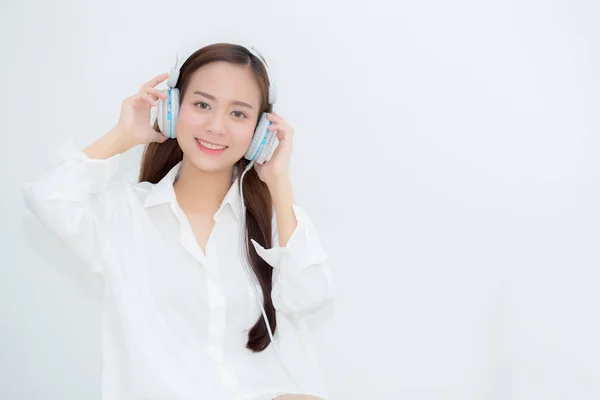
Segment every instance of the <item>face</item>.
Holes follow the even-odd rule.
[[[176,128],[178,142],[186,158],[197,168],[206,172],[215,172],[231,170],[234,164],[243,157],[249,147],[258,120],[261,95],[260,87],[250,67],[246,65],[237,65],[226,62],[215,62],[206,65],[195,71],[191,77],[181,102],[179,116]]]

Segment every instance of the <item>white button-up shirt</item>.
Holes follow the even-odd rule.
[[[244,271],[240,254],[240,240],[242,207],[238,185],[232,185],[215,216],[215,224],[206,246],[206,255],[201,249],[186,217],[176,200],[173,183],[181,167],[180,162],[158,184],[121,182],[113,178],[119,164],[120,154],[104,160],[89,159],[82,151],[73,148],[65,159],[36,182],[26,184],[23,189],[26,204],[33,214],[83,259],[90,270],[104,276],[102,315],[102,398],[108,400],[196,400],[205,399],[268,400],[280,394],[300,392],[274,353],[272,344],[263,352],[255,353],[246,348],[248,332],[262,314],[253,289]],[[253,241],[254,246],[259,255],[274,268],[272,295],[277,317],[276,348],[287,369],[305,393],[327,398],[327,394],[303,316],[316,310],[331,298],[331,274],[317,233],[305,211],[293,204],[298,225],[285,248],[278,247],[277,224],[273,219],[273,248],[265,249]]]

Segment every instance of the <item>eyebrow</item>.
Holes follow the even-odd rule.
[[[194,91],[193,94],[197,94],[207,98],[211,100],[216,101],[216,98],[213,96],[207,93],[200,91]],[[233,105],[237,105],[249,108],[250,109],[254,108],[249,104],[241,101],[237,101],[237,100],[232,102]]]

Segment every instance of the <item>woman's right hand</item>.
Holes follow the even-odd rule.
[[[167,79],[169,73],[163,73],[142,85],[139,92],[132,96],[126,98],[123,102],[117,127],[120,132],[125,135],[136,144],[145,144],[153,142],[163,143],[167,138],[160,132],[155,131],[150,124],[150,112],[152,107],[156,106],[159,99],[166,99],[168,96],[160,90],[155,87]]]

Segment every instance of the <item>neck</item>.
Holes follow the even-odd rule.
[[[220,206],[232,183],[233,167],[227,170],[211,172],[202,171],[197,168],[184,157],[179,177],[173,185],[178,204],[185,213],[214,215]]]

